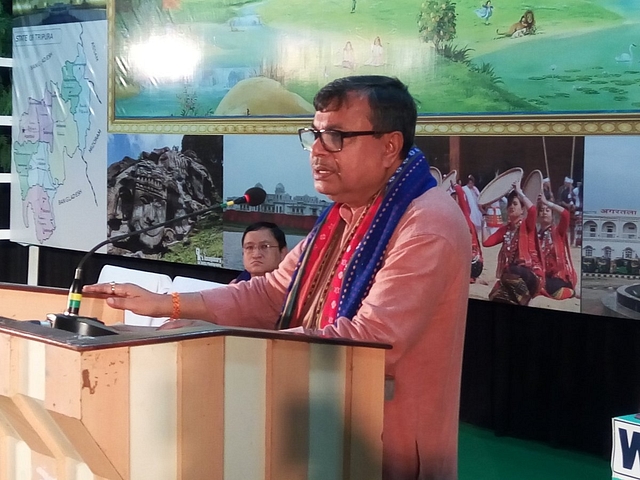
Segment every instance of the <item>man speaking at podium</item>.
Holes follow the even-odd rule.
[[[387,480],[457,479],[457,440],[461,365],[471,260],[471,240],[466,222],[457,204],[437,184],[421,151],[413,146],[417,115],[416,105],[406,86],[396,79],[382,76],[356,76],[337,79],[321,89],[313,100],[316,111],[311,127],[298,130],[303,148],[310,151],[310,162],[315,188],[335,202],[322,214],[308,237],[293,249],[273,273],[223,288],[192,294],[157,295],[130,284],[87,286],[84,291],[109,294],[108,305],[144,315],[206,320],[217,324],[268,329],[296,329],[310,334],[389,343],[394,347],[386,355],[385,372],[388,386],[384,410],[383,451],[383,478]]]

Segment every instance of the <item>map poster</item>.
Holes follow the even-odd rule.
[[[106,238],[105,216],[106,212],[106,172],[107,40],[107,21],[97,21],[13,28],[13,116],[12,139],[11,240],[30,244],[87,250]]]

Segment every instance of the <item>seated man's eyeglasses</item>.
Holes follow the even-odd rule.
[[[251,254],[255,252],[260,252],[258,253],[265,254],[270,248],[279,248],[279,245],[261,244],[256,245],[250,244],[241,246],[245,254]]]
[[[390,132],[372,131],[357,131],[345,132],[337,130],[324,129],[320,130],[313,128],[302,128],[298,130],[299,136],[303,149],[310,151],[315,140],[319,138],[324,148],[329,152],[335,153],[341,151],[343,147],[343,139],[352,137],[374,135],[379,135]]]

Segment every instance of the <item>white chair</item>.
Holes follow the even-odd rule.
[[[192,278],[188,277],[176,276],[173,281],[172,291],[182,293],[195,292],[219,287],[225,285],[225,284],[197,279]]]
[[[161,293],[165,294],[174,291],[173,283],[170,277],[167,275],[107,265],[102,268],[98,279],[98,283],[107,283],[111,282],[122,283],[131,283],[137,285],[155,293]],[[161,326],[169,317],[152,317],[139,315],[125,309],[124,316],[124,323],[128,325],[147,326]]]

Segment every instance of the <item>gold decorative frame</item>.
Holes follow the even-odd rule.
[[[472,135],[476,136],[489,135],[556,135],[560,136],[593,135],[635,135],[640,134],[640,115],[567,115],[545,115],[535,116],[456,117],[444,117],[436,120],[425,117],[418,117],[417,135]]]
[[[464,135],[479,136],[566,135],[640,135],[640,115],[623,115],[565,116],[539,115],[541,116],[445,117],[419,116],[416,135]],[[295,134],[298,128],[309,126],[312,118],[276,118],[252,119],[227,117],[218,119],[184,119],[114,120],[112,101],[109,101],[109,132],[125,134],[136,133],[163,134]]]

